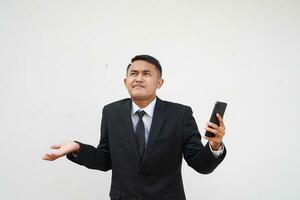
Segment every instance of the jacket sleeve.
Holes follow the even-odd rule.
[[[68,154],[67,153],[67,158],[72,161],[80,165],[82,165],[86,167],[91,169],[95,169],[103,171],[107,171],[111,169],[111,163],[109,145],[108,133],[107,124],[107,116],[105,108],[104,108],[102,112],[101,129],[101,133],[99,145],[98,145],[96,149],[95,147],[90,145],[81,143],[76,141],[80,146],[80,148],[79,152],[75,157],[72,153]]]
[[[184,158],[189,166],[198,172],[204,174],[208,174],[212,172],[224,159],[226,154],[226,149],[224,145],[224,151],[219,157],[215,157],[211,151],[208,143],[204,146],[201,141],[201,136],[194,118],[192,114],[192,109],[188,106],[184,113],[183,126],[183,131],[182,129],[183,137],[183,150]]]

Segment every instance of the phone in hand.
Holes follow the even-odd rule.
[[[227,105],[227,103],[223,102],[217,101],[214,106],[213,110],[211,114],[210,120],[209,121],[219,126],[219,124],[220,126],[219,121],[217,117],[216,114],[219,113],[219,115],[223,118]],[[205,134],[205,136],[210,137],[215,137],[215,134],[209,131],[206,131]]]

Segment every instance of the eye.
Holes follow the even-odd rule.
[[[147,76],[151,76],[151,73],[149,72],[145,72],[144,75]]]
[[[135,76],[137,73],[138,72],[132,71],[128,74],[131,76]]]

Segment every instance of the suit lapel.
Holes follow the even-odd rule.
[[[131,112],[132,102],[129,98],[128,101],[126,101],[120,105],[120,110],[121,110],[120,114],[121,120],[125,129],[125,131],[130,141],[130,146],[132,147],[133,153],[133,154],[136,158],[136,159],[140,160],[140,157],[136,140],[134,133],[133,124],[132,125]]]
[[[158,97],[156,103],[154,110],[151,127],[150,129],[148,141],[143,160],[145,160],[155,145],[159,136],[161,128],[165,119],[165,114],[164,110],[165,106],[163,102],[162,102]]]

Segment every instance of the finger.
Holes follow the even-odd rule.
[[[53,161],[53,159],[46,154],[45,154],[42,159],[45,160],[49,161]]]
[[[218,137],[211,137],[203,136],[207,141],[216,143],[221,144],[222,142],[222,138]]]
[[[215,137],[213,138],[221,138],[225,135],[225,131],[224,128],[220,127],[219,127],[216,129],[211,128],[209,127],[205,127],[205,131],[206,130],[215,134]]]
[[[220,141],[220,139],[216,137],[211,137],[203,136],[205,139],[211,142],[215,142],[216,143]]]
[[[44,160],[48,160],[48,158],[45,154],[42,158]]]
[[[210,127],[214,128],[215,129],[219,128],[219,126],[211,122],[207,122],[207,126]]]
[[[60,157],[62,157],[60,155],[53,153],[46,153],[46,156],[50,158],[51,160],[55,160]]]
[[[224,124],[223,118],[219,115],[219,113],[216,114],[216,115],[219,121],[219,123],[221,127],[225,127]]]
[[[215,134],[217,134],[218,131],[215,129],[209,127],[205,127],[205,130],[211,132]]]
[[[49,159],[54,160],[55,158],[55,156],[51,153],[47,153],[46,155]]]
[[[57,149],[61,147],[61,145],[55,145],[57,144],[51,146],[52,149]]]

